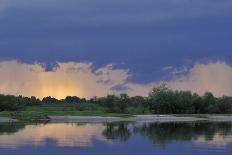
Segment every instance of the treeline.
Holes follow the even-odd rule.
[[[68,96],[64,99],[59,100],[50,96],[46,97],[44,97],[41,101],[41,103],[48,104],[53,104],[68,103],[86,103],[87,101],[88,100],[84,98],[80,98],[76,96]]]
[[[142,114],[149,113],[150,111],[149,105],[150,103],[147,97],[136,96],[134,97],[130,97],[126,94],[122,94],[118,96],[114,95],[108,95],[105,97],[98,98],[93,101],[93,103],[94,103],[101,106],[106,108],[106,112],[117,113],[138,113]]]
[[[36,96],[28,97],[18,96],[8,95],[4,95],[0,94],[0,111],[14,111],[22,109],[26,107],[26,106],[30,106],[46,104],[72,104],[85,103],[88,101],[84,98],[80,98],[75,96],[68,96],[64,99],[59,100],[50,96],[46,97],[45,97],[41,100],[35,97]],[[89,100],[88,102],[90,102]]]
[[[33,96],[29,98],[30,97],[26,97],[18,96],[17,97],[12,95],[1,95],[0,93],[0,111],[15,111],[23,108],[28,105],[35,105],[40,103],[41,101],[35,97]]]
[[[207,92],[202,96],[192,92],[188,91],[176,91],[169,89],[164,83],[151,91],[147,97],[137,96],[131,97],[126,94],[116,95],[108,95],[104,97],[95,97],[91,99],[80,98],[75,96],[68,96],[64,99],[59,100],[55,98],[51,97],[46,97],[41,100],[34,97],[27,97],[7,95],[0,95],[0,111],[13,111],[21,109],[27,106],[35,105],[48,104],[50,105],[55,104],[71,104],[78,105],[76,110],[93,110],[97,107],[96,109],[100,109],[105,112],[116,113],[146,114],[150,113],[161,114],[192,114],[197,113],[202,114],[206,113],[213,114],[232,113],[232,97],[225,97],[216,98],[211,92]]]
[[[202,114],[207,113],[211,114],[216,113],[218,114],[223,113],[232,113],[232,97],[225,97],[216,98],[212,93],[208,92],[206,92],[203,96],[199,96],[199,95],[195,93],[191,93],[190,91],[174,91],[170,89],[167,88],[165,84],[162,85],[154,88],[152,92],[149,95],[149,97],[150,109],[152,113],[175,114],[180,114],[185,113],[187,114],[200,113]]]

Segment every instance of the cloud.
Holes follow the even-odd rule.
[[[154,82],[143,84],[130,81],[131,77],[133,77],[128,69],[124,69],[116,68],[111,64],[98,68],[94,68],[93,62],[57,62],[55,67],[47,70],[44,64],[39,63],[29,64],[23,63],[13,60],[11,61],[0,61],[0,93],[27,96],[36,96],[40,98],[47,96],[52,96],[60,99],[70,95],[90,98],[94,96],[104,96],[108,94],[114,94],[127,93],[131,96],[136,96],[138,95],[147,96],[153,87],[163,82],[166,82],[169,87],[175,90],[189,90],[201,94],[201,95],[208,91],[212,92],[216,96],[224,96],[222,95],[232,96],[232,66],[222,61],[196,64],[191,68],[183,67],[186,72],[183,74],[172,74],[173,70],[169,70],[173,77],[169,81]]]
[[[175,67],[171,66],[168,66],[164,67],[160,70],[165,71],[169,71],[173,69]]]
[[[208,91],[212,92],[215,96],[219,97],[224,96],[232,96],[232,66],[223,61],[216,61],[214,62],[202,63],[198,63],[193,66],[192,68],[182,67],[181,69],[177,69],[173,68],[170,70],[168,70],[172,76],[171,80],[167,81],[160,80],[160,82],[154,82],[146,84],[131,83],[127,83],[126,86],[131,89],[127,89],[129,93],[133,95],[138,95],[140,94],[147,95],[154,85],[155,86],[159,85],[164,82],[167,83],[168,87],[169,87],[174,90],[188,90],[197,93],[201,95]]]
[[[222,61],[218,61],[216,62],[211,62],[204,64],[197,64],[192,67],[187,74],[175,77],[171,80],[167,82],[170,87],[174,89],[181,90],[190,90],[197,93],[202,94],[208,91],[212,92],[215,96],[221,96],[225,95],[232,96],[232,66]]]
[[[232,96],[232,66],[223,61],[214,61],[216,62],[200,63],[196,63],[192,68],[182,67],[181,69],[177,69],[173,68],[170,70],[168,70],[172,76],[171,80],[166,81],[162,80],[159,81],[161,82],[154,82],[145,84],[133,83],[127,83],[124,85],[128,88],[127,92],[132,95],[147,95],[153,87],[159,85],[164,82],[167,83],[168,87],[169,87],[174,90],[184,90],[191,91],[197,93],[201,95],[208,91],[212,92],[215,96],[219,97],[224,96]]]
[[[53,96],[59,98],[63,98],[68,95],[74,95],[82,97],[104,96],[109,93],[115,93],[110,89],[118,84],[122,84],[129,78],[128,70],[122,69],[114,69],[112,65],[109,65],[99,68],[96,70],[93,69],[93,64],[89,62],[69,62],[65,63],[57,62],[57,67],[53,70],[47,71],[43,66],[43,64],[36,63],[32,64],[21,63],[13,60],[14,61],[4,61],[0,62],[0,92],[6,94],[12,94],[17,95],[30,96],[34,95],[40,98],[47,96]]]
[[[7,94],[19,95],[28,96],[36,96],[40,98],[47,96],[52,96],[60,99],[65,97],[69,95],[74,96],[85,97],[90,98],[94,96],[104,96],[108,94],[114,94],[127,93],[132,96],[142,95],[146,96],[150,91],[153,85],[154,84],[144,84],[134,83],[129,80],[131,76],[128,69],[120,69],[116,68],[111,64],[95,69],[93,63],[89,62],[67,62],[63,63],[59,62],[56,63],[55,67],[51,67],[47,71],[46,65],[42,63],[26,64],[14,60],[10,61],[0,61],[0,93]]]
[[[178,74],[182,74],[188,72],[188,68],[186,67],[178,68],[178,69],[173,66],[165,66],[167,67],[163,67],[161,70],[165,72],[168,72],[174,75]]]

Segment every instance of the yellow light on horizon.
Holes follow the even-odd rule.
[[[72,96],[85,97],[84,94],[83,88],[81,84],[79,85],[72,77],[65,74],[57,74],[59,73],[54,74],[53,72],[47,72],[46,74],[44,73],[38,75],[37,78],[38,82],[37,83],[38,85],[33,88],[32,89],[35,95],[33,95],[41,99],[48,96],[54,97],[58,99],[63,99],[67,96]]]

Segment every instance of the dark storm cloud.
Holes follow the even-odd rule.
[[[127,0],[119,0],[115,1],[103,0],[15,0],[0,0],[0,59],[18,59],[27,62],[41,61],[45,62],[49,62],[48,69],[51,69],[55,61],[93,61],[98,66],[114,63],[124,63],[123,67],[130,68],[135,81],[145,82],[157,80],[170,77],[160,68],[174,65],[177,67],[194,64],[194,62],[204,59],[218,59],[232,62],[232,19],[232,0]]]

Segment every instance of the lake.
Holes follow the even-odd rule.
[[[199,154],[222,155],[229,155],[232,151],[232,123],[225,122],[223,123],[202,122],[180,123],[128,123],[124,122],[122,123],[36,123],[32,124],[14,123],[4,123],[0,124],[0,154],[7,155],[52,155],[50,154],[59,155],[136,155],[170,155],[176,154],[191,155]]]

